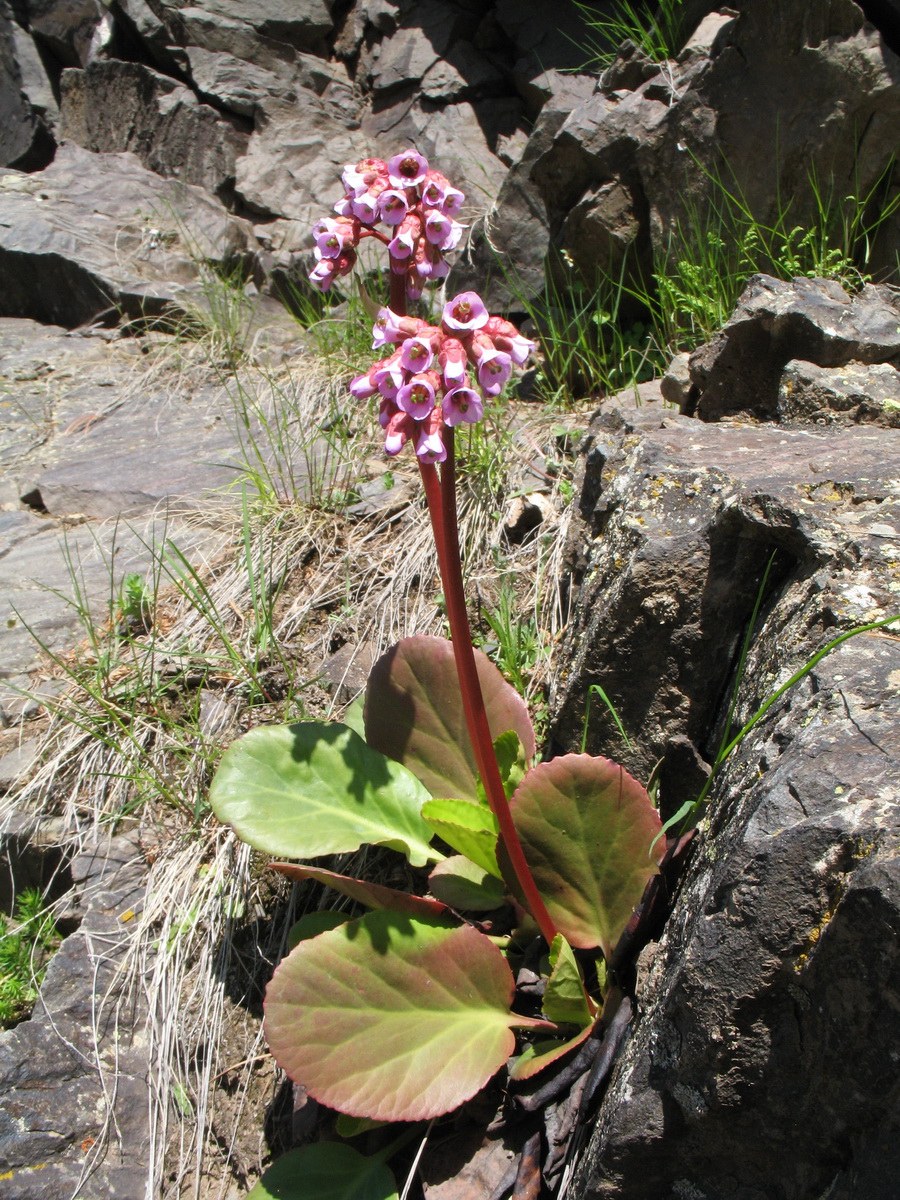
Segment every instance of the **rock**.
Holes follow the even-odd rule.
[[[218,201],[200,189],[172,180],[163,180],[146,169],[130,154],[95,155],[74,145],[66,145],[46,170],[27,176],[10,171],[0,176],[0,269],[5,283],[0,293],[0,316],[26,317],[68,327],[122,314],[135,319],[182,313],[203,300],[203,290],[199,281],[201,260],[222,264],[238,262],[256,247],[249,224],[230,215]]]
[[[788,225],[810,224],[830,180],[851,180],[858,195],[883,197],[888,188],[886,173],[894,150],[889,133],[900,118],[900,83],[895,56],[852,0],[838,0],[811,13],[804,0],[764,0],[703,20],[677,60],[649,79],[610,77],[632,89],[583,95],[570,109],[568,120],[550,122],[543,112],[520,163],[513,167],[487,219],[490,239],[473,230],[468,286],[481,287],[500,263],[519,274],[519,290],[536,290],[547,258],[565,252],[590,281],[598,271],[616,273],[624,260],[633,279],[648,278],[667,255],[681,252],[682,231],[696,226],[696,213],[721,200],[724,185],[765,226],[775,226],[785,197],[792,197]],[[887,230],[872,243],[868,270],[894,270],[895,233]],[[511,307],[515,288],[497,289]],[[590,238],[584,239],[585,214],[589,214]]]
[[[170,400],[165,394],[149,392],[145,397],[54,442],[52,456],[58,461],[39,474],[34,483],[44,510],[54,516],[82,515],[98,519],[149,511],[162,503],[169,510],[194,506],[210,493],[231,487],[239,477],[242,468],[237,438],[229,420],[234,408],[222,393],[193,395],[179,402]]]
[[[594,90],[595,81],[587,77],[556,74],[553,78],[553,91],[545,103],[521,158],[503,179],[495,202],[473,226],[460,259],[452,270],[447,283],[449,294],[473,288],[480,291],[490,311],[523,312],[526,302],[541,294],[546,283],[545,262],[550,246],[551,208],[534,175],[535,168],[552,144],[555,135],[574,107]]]
[[[332,693],[336,704],[348,704],[364,691],[375,659],[374,647],[366,641],[360,645],[345,644],[327,658],[323,666],[328,689]]]
[[[888,363],[870,365],[850,362],[839,368],[825,368],[798,360],[791,360],[786,364],[779,383],[777,413],[779,421],[810,420],[822,424],[859,422],[900,428],[900,373],[895,366]]]
[[[90,58],[109,38],[111,24],[99,0],[19,0],[28,29],[41,46],[50,51],[54,60],[67,66],[85,66]]]
[[[891,1056],[898,1032],[888,998],[900,984],[900,884],[895,844],[900,828],[893,799],[900,755],[899,640],[893,634],[856,637],[843,645],[779,700],[734,754],[713,790],[709,812],[638,1004],[639,1016],[602,1105],[593,1138],[572,1185],[572,1194],[632,1200],[678,1197],[805,1199],[811,1196],[891,1196],[900,1182],[900,1165],[892,1155],[900,1122]],[[712,425],[657,411],[617,408],[595,416],[586,439],[576,535],[580,588],[565,639],[552,711],[555,742],[569,751],[580,746],[587,685],[600,682],[635,746],[629,754],[602,705],[592,707],[587,748],[620,759],[642,778],[662,758],[660,801],[664,817],[695,796],[722,737],[738,657],[767,562],[772,564],[734,715],[737,730],[813,653],[842,631],[899,612],[896,570],[900,515],[900,431],[862,427],[818,430]]]
[[[683,410],[687,409],[689,402],[688,398],[691,384],[690,367],[690,356],[686,351],[674,356],[660,382],[660,389],[662,397],[669,403]]]
[[[234,181],[236,159],[246,148],[249,135],[208,105],[199,103],[193,92],[182,84],[141,64],[110,60],[91,63],[86,70],[65,69],[61,79],[61,136],[91,151],[114,153],[128,151],[134,153],[149,171],[203,187],[216,195],[227,195]]]
[[[253,118],[262,100],[269,98],[295,104],[300,101],[303,88],[321,96],[330,86],[333,94],[343,88],[348,95],[352,92],[349,77],[341,64],[331,63],[311,55],[297,54],[292,63],[278,61],[268,70],[226,53],[210,51],[199,47],[189,46],[185,50],[194,84],[201,95],[217,105],[245,118]]]
[[[125,991],[124,957],[130,941],[122,936],[122,915],[140,908],[146,868],[134,837],[121,834],[76,857],[71,869],[80,893],[81,928],[65,939],[49,964],[39,1000],[31,1019],[0,1035],[0,1085],[6,1100],[0,1114],[0,1172],[4,1173],[4,1200],[53,1200],[80,1190],[87,1167],[93,1194],[139,1200],[146,1196],[148,1124],[145,1015],[141,1001]]]
[[[133,572],[151,580],[158,571],[161,547],[167,539],[192,561],[199,562],[220,554],[227,539],[223,532],[159,515],[128,526],[118,522],[60,528],[54,520],[23,511],[0,512],[0,679],[16,679],[41,667],[46,652],[61,655],[87,636],[90,624],[101,628],[111,619],[110,606],[125,575]]]
[[[39,739],[30,739],[20,743],[12,750],[0,757],[0,791],[7,791],[22,783],[27,777],[37,762],[37,755],[39,744]]]
[[[28,169],[33,169],[44,165],[52,155],[52,138],[49,132],[49,118],[55,107],[49,84],[31,40],[13,19],[8,4],[0,2],[0,164]]]
[[[791,359],[800,359],[824,367],[837,367],[853,361],[867,364],[885,362],[900,354],[900,304],[890,288],[867,284],[857,295],[850,295],[834,280],[797,278],[789,283],[763,275],[752,277],[721,332],[690,356],[691,401],[702,420],[717,420],[727,413],[746,412],[761,417],[773,417],[778,411],[779,383],[783,369]]]
[[[369,153],[366,137],[359,129],[359,123],[339,107],[310,93],[304,93],[303,107],[268,98],[261,99],[256,114],[256,127],[247,154],[238,160],[236,170],[236,192],[245,204],[260,213],[285,217],[301,222],[308,231],[316,220],[329,212],[342,191],[340,176],[345,163],[357,160]]]
[[[194,45],[213,51],[229,53],[269,70],[276,61],[291,61],[295,50],[308,51],[327,57],[326,38],[334,26],[329,12],[334,0],[235,0],[203,0],[193,5],[180,3],[176,0],[159,0],[155,7],[162,17],[172,41],[183,46]]]

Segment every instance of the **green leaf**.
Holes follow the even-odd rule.
[[[335,928],[349,919],[347,914],[338,912],[334,910],[321,910],[305,914],[290,927],[287,938],[289,948],[292,949],[302,941],[310,939],[327,930]]]
[[[585,1041],[591,1033],[592,1025],[587,1025],[570,1039],[546,1039],[527,1046],[514,1062],[510,1069],[510,1079],[520,1081],[530,1078],[567,1054]]]
[[[412,895],[393,888],[346,876],[313,866],[274,862],[271,867],[283,875],[296,881],[311,880],[328,886],[342,894],[370,908],[381,909],[390,909],[396,912],[419,916],[426,920],[439,918],[446,914],[446,905],[430,898]],[[345,913],[340,920],[348,920]]]
[[[499,879],[503,876],[497,863],[496,849],[499,827],[496,817],[486,806],[467,800],[445,799],[431,799],[423,804],[422,815],[429,827],[451,847]]]
[[[368,1118],[360,1118],[350,1117],[345,1114],[338,1114],[335,1123],[335,1131],[341,1138],[352,1138],[374,1129],[384,1127],[386,1123],[381,1121],[372,1120]]]
[[[365,844],[385,845],[403,852],[416,867],[437,858],[429,846],[431,834],[419,812],[428,794],[410,771],[367,745],[356,733],[341,724],[309,722],[290,725],[263,726],[250,730],[226,751],[210,789],[210,802],[218,819],[233,826],[240,838],[258,849],[284,857],[303,858],[355,851]]]
[[[373,912],[298,946],[277,968],[267,990],[265,1027],[271,1051],[281,1066],[317,1100],[347,1115],[392,1121],[420,1121],[452,1111],[476,1093],[499,1070],[514,1049],[513,1027],[551,1028],[548,1024],[509,1012],[514,987],[511,971],[501,951],[472,927],[430,923],[384,910]]]
[[[538,765],[527,774],[512,800],[511,811],[528,863],[554,924],[572,946],[585,949],[600,947],[608,960],[665,848],[661,845],[651,858],[648,852],[662,825],[645,789],[620,766],[608,760],[572,753]]]
[[[477,802],[476,766],[466,724],[451,642],[437,637],[419,636],[402,640],[377,661],[369,677],[365,707],[366,740],[371,745],[409,768],[434,797],[452,796]],[[475,650],[476,664],[492,739],[513,729],[523,744],[528,760],[535,754],[534,733],[525,703],[486,656]]]
[[[246,1196],[246,1200],[397,1200],[398,1193],[393,1175],[389,1168],[377,1157],[366,1157],[350,1146],[334,1142],[314,1144],[290,1151],[275,1162]]]
[[[550,949],[551,972],[541,1007],[547,1019],[560,1024],[574,1024],[580,1027],[591,1024],[593,1020],[580,970],[571,947],[562,934],[557,934]]]
[[[524,777],[527,769],[526,755],[520,739],[514,730],[509,730],[495,739],[493,743],[502,781],[507,799],[510,799]],[[479,778],[477,784],[479,800],[484,805],[488,806],[487,796],[482,782]]]
[[[506,888],[503,882],[464,856],[453,856],[438,864],[429,876],[429,885],[434,896],[454,908],[466,911],[489,911],[501,907],[506,901]]]

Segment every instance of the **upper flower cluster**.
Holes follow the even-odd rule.
[[[456,220],[465,198],[441,173],[430,168],[426,158],[411,148],[385,161],[373,157],[345,167],[342,178],[346,194],[333,206],[338,217],[321,219],[314,228],[316,263],[310,274],[311,281],[322,291],[328,291],[336,277],[348,274],[356,260],[356,249],[362,237],[375,236],[387,244],[393,273],[405,276],[406,293],[412,299],[420,298],[425,281],[443,278],[449,269],[442,255],[457,246],[464,227]],[[381,222],[393,230],[393,238],[374,228]]]
[[[513,363],[522,364],[535,346],[506,319],[489,315],[481,298],[475,292],[463,292],[445,304],[440,326],[432,326],[422,319],[399,315],[386,308],[380,310],[373,329],[373,347],[397,347],[349,385],[352,394],[360,400],[381,393],[380,422],[385,431],[386,453],[397,454],[408,439],[413,441],[418,457],[427,462],[443,462],[447,456],[442,435],[443,427],[476,422],[483,416],[483,396],[498,395],[510,376]],[[482,394],[475,390],[469,369],[473,369]]]

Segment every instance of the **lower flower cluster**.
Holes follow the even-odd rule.
[[[380,422],[385,432],[385,452],[397,455],[407,441],[411,441],[420,460],[438,464],[446,459],[443,428],[480,421],[484,411],[484,398],[499,394],[510,377],[513,364],[522,364],[534,348],[534,343],[523,337],[512,323],[489,314],[481,298],[474,292],[464,292],[446,302],[439,327],[418,318],[398,315],[386,307],[380,310],[373,329],[373,348],[393,346],[393,351],[351,382],[350,391],[358,400],[381,394]]]

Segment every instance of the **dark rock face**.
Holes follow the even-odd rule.
[[[73,145],[64,147],[47,170],[33,175],[8,174],[0,178],[0,273],[5,281],[0,293],[0,316],[22,316],[70,328],[117,312],[133,317],[159,316],[167,311],[176,313],[203,294],[198,284],[199,260],[234,262],[247,254],[254,241],[248,223],[231,216],[219,202],[204,192],[145,170],[132,155],[94,155]]]
[[[895,1150],[900,1110],[893,1051],[900,968],[900,870],[896,856],[900,645],[895,635],[871,634],[845,642],[774,706],[735,753],[717,784],[678,898],[637,1003],[639,1014],[573,1187],[576,1196],[642,1200],[773,1200],[896,1195],[900,1176]],[[843,630],[899,611],[896,571],[900,516],[900,433],[885,429],[810,430],[707,425],[652,408],[604,412],[593,421],[586,443],[578,543],[582,578],[555,703],[557,738],[568,748],[580,741],[585,687],[600,681],[636,743],[630,761],[601,705],[590,716],[589,748],[621,758],[642,776],[662,758],[661,801],[664,814],[697,793],[723,732],[736,660],[767,560],[776,553],[735,714],[735,730],[820,647]]]
[[[707,16],[674,63],[665,64],[647,78],[645,66],[622,58],[595,93],[580,100],[551,132],[540,122],[533,136],[537,140],[510,172],[497,199],[472,237],[468,267],[458,278],[473,286],[498,272],[497,257],[522,291],[530,293],[548,248],[566,253],[589,280],[598,269],[616,274],[623,264],[647,279],[684,228],[691,228],[721,179],[764,224],[775,220],[779,202],[791,197],[790,221],[803,226],[816,206],[812,178],[846,180],[865,194],[882,192],[894,147],[891,133],[900,115],[900,70],[895,55],[852,0],[837,0],[811,7],[803,0],[753,0]],[[894,269],[893,245],[881,251],[875,266]],[[514,307],[516,287],[505,286],[505,301]]]
[[[249,134],[224,119],[211,106],[199,103],[191,90],[171,78],[138,63],[96,61],[85,70],[68,69],[62,73],[60,135],[91,151],[102,152],[133,152],[150,171],[203,187],[215,194],[221,194],[233,185],[236,158],[246,147]]]
[[[780,393],[783,368],[795,358],[828,369],[854,362],[862,364],[887,363],[900,356],[900,302],[891,288],[867,285],[853,297],[833,280],[797,278],[788,283],[761,274],[752,278],[727,323],[711,342],[697,349],[690,358],[691,391],[688,405],[704,420],[717,420],[728,413],[745,412],[765,419],[776,416],[780,411],[794,415]]]
[[[77,932],[67,937],[49,965],[40,1001],[31,1019],[0,1035],[0,1080],[4,1101],[0,1114],[0,1164],[5,1200],[56,1200],[63,1195],[117,1196],[125,1200],[144,1200],[147,1174],[136,1160],[135,1149],[147,1142],[147,1066],[142,1014],[135,998],[125,994],[118,974],[126,941],[122,938],[121,915],[141,904],[145,871],[135,839],[122,835],[77,857],[72,866],[81,923]]]

